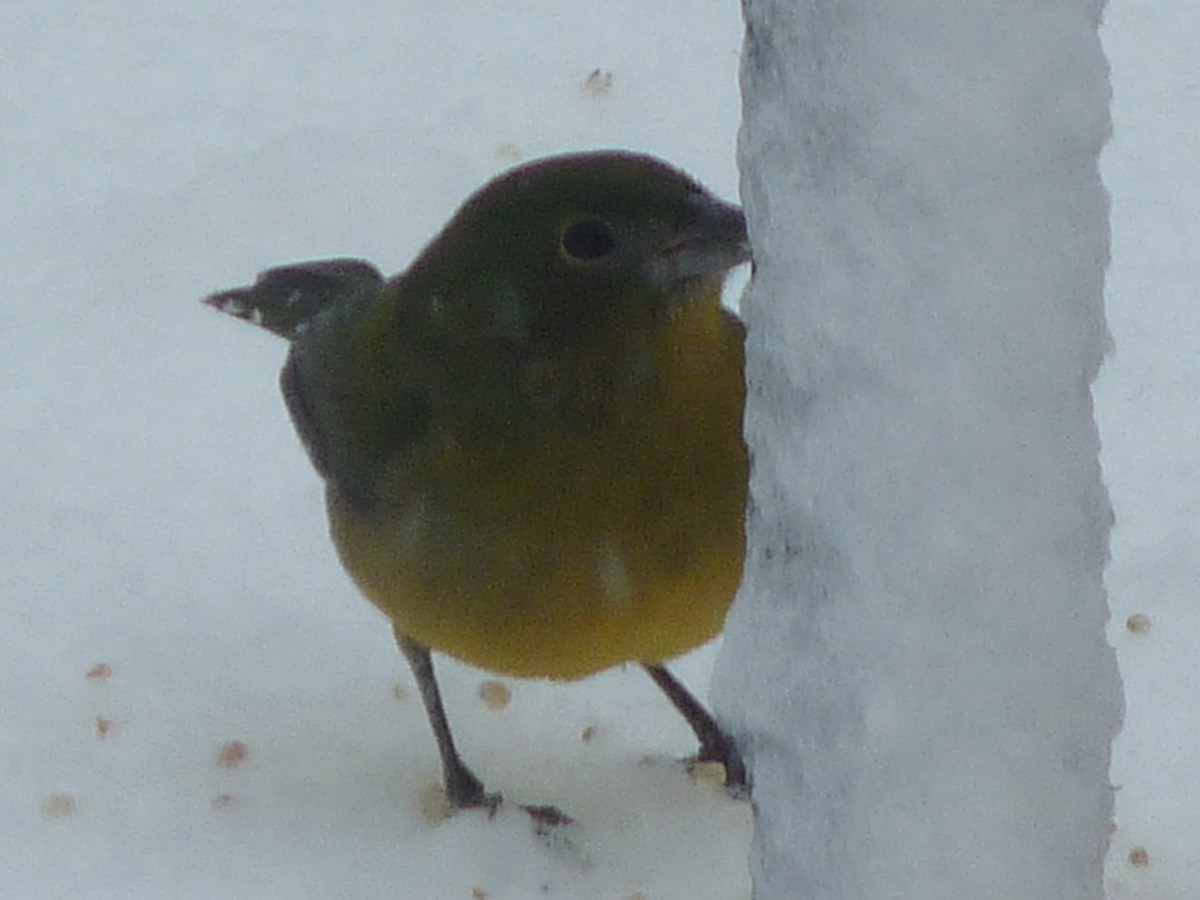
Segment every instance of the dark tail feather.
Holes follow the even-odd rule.
[[[335,259],[290,265],[270,269],[260,274],[253,285],[214,294],[203,300],[206,304],[235,317],[246,320],[290,340],[302,333],[313,319],[327,309],[378,293],[384,283],[383,277],[375,267],[365,261],[350,259]]]

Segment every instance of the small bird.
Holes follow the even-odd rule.
[[[742,575],[749,461],[741,429],[745,395],[742,323],[720,304],[726,274],[750,257],[744,215],[680,171],[650,155],[600,150],[550,157],[513,168],[474,193],[406,271],[388,280],[366,261],[339,259],[290,265],[264,271],[253,285],[212,295],[205,302],[291,340],[280,383],[291,418],[325,487],[329,528],[341,562],[367,598],[390,618],[398,645],[412,667],[440,752],[447,800],[453,808],[494,808],[500,801],[461,760],[452,737],[434,673],[431,649],[499,674],[571,680],[628,662],[640,663],[692,727],[700,742],[699,760],[723,763],[730,788],[747,788],[745,767],[736,746],[701,705],[663,664],[719,634]]]

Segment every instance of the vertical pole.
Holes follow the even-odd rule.
[[[756,277],[742,308],[749,326],[747,432],[754,459],[747,576],[730,621],[714,689],[718,716],[739,735],[755,788],[756,830],[753,866],[757,899],[953,898],[1100,900],[1111,809],[1108,754],[1121,709],[1119,678],[1104,629],[1108,609],[1102,580],[1112,514],[1100,475],[1090,389],[1107,344],[1101,292],[1108,251],[1107,203],[1097,159],[1108,134],[1109,77],[1097,34],[1100,3],[1087,0],[970,0],[956,4],[875,0],[745,0],[743,195],[756,257]]]

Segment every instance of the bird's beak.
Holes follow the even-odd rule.
[[[651,255],[648,273],[652,281],[664,288],[684,282],[705,280],[723,276],[726,271],[752,259],[744,214],[740,208],[704,193],[698,193],[689,198],[684,214],[674,229]]]

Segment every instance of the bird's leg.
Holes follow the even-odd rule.
[[[479,778],[468,768],[459,755],[453,740],[435,676],[429,648],[396,631],[396,641],[411,666],[437,743],[443,768],[445,792],[452,807],[459,809],[478,807],[493,810],[501,803],[501,794],[488,794]]]
[[[697,758],[698,762],[720,762],[725,768],[727,788],[737,791],[744,791],[748,786],[746,768],[734,741],[723,732],[713,717],[695,697],[662,665],[643,664],[644,669],[686,720],[699,740],[700,746]]]
[[[430,649],[395,630],[395,640],[411,666],[436,739],[443,767],[444,788],[448,800],[453,809],[482,808],[494,813],[502,801],[502,794],[488,793],[480,779],[468,768],[459,755],[453,740],[435,676]],[[532,818],[539,833],[546,834],[555,826],[570,824],[573,820],[554,806],[521,806]]]

